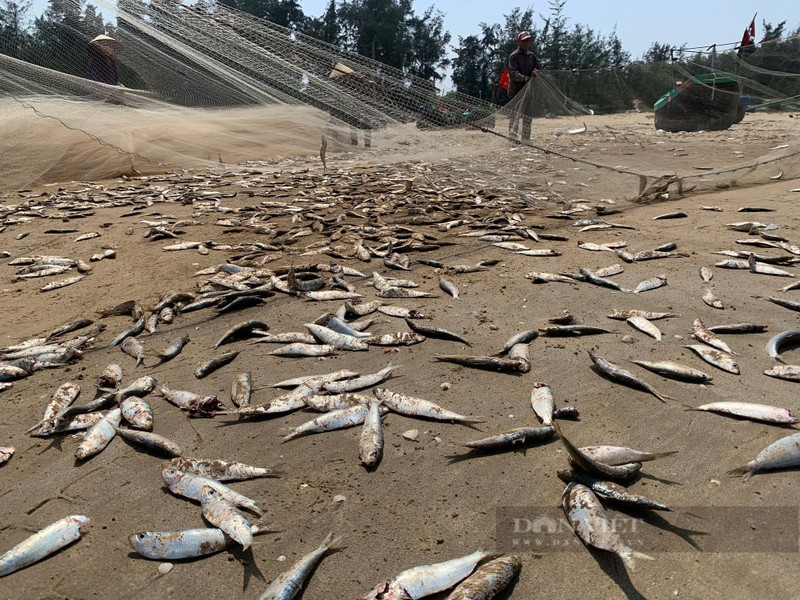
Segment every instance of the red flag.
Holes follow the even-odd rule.
[[[509,72],[507,66],[501,75],[499,82],[499,86],[507,92],[509,91],[510,77]]]
[[[743,36],[738,53],[740,57],[744,53],[752,53],[755,49],[755,39],[756,35],[755,24],[756,12],[749,26],[744,31]]]

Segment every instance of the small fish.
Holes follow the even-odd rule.
[[[593,362],[600,371],[614,380],[633,387],[643,390],[653,395],[663,402],[670,398],[658,392],[650,385],[637,377],[632,373],[600,357],[593,349],[588,351]]]
[[[314,395],[306,398],[306,408],[320,412],[328,412],[342,409],[354,406],[360,404],[367,407],[373,398],[353,393],[342,393],[344,394],[322,395]]]
[[[275,334],[271,334],[265,331],[257,330],[253,330],[254,335],[259,336],[251,342],[252,344],[271,343],[291,344],[298,343],[313,345],[317,343],[317,339],[311,334],[303,332],[284,332]]]
[[[713,272],[707,266],[701,266],[699,272],[701,279],[705,282],[710,282],[713,278]]]
[[[562,504],[565,513],[576,534],[585,544],[617,554],[633,571],[634,567],[634,559],[642,559],[653,560],[652,557],[632,549],[617,535],[611,521],[602,505],[596,496],[587,486],[571,481],[563,491]]]
[[[625,447],[603,445],[605,446],[592,446],[580,447],[580,451],[590,457],[605,464],[613,466],[620,466],[653,461],[658,459],[675,455],[678,451],[650,452],[641,451]]]
[[[64,325],[50,332],[47,337],[47,341],[60,337],[65,334],[88,327],[94,323],[94,321],[90,319],[80,319]]]
[[[486,450],[491,451],[509,446],[524,445],[546,441],[554,436],[556,430],[551,426],[545,426],[541,427],[525,427],[517,428],[507,432],[486,438],[465,443],[465,446],[478,450]]]
[[[509,555],[499,557],[480,566],[469,577],[463,581],[449,594],[445,600],[490,600],[507,588],[519,573],[523,564],[518,556]]]
[[[709,306],[721,310],[725,308],[725,307],[721,300],[715,296],[712,290],[708,289],[704,294],[702,298],[703,302]]]
[[[761,422],[783,424],[795,424],[800,422],[792,413],[790,409],[758,404],[742,402],[714,402],[716,403],[706,404],[690,410],[714,412],[722,414],[735,416]]]
[[[441,276],[439,278],[439,287],[446,293],[451,296],[456,300],[460,299],[459,298],[459,290],[457,286],[448,280]]]
[[[264,513],[253,500],[239,493],[222,483],[212,479],[177,469],[169,467],[162,469],[162,479],[172,493],[190,499],[201,502],[206,495],[203,490],[206,486],[212,488],[234,505],[251,511],[260,516]]]
[[[343,536],[335,537],[330,532],[320,546],[294,563],[292,567],[277,577],[260,596],[258,600],[291,600],[297,596],[305,582],[328,551],[335,545],[340,542]]]
[[[737,375],[741,374],[739,368],[732,356],[717,349],[711,348],[704,345],[685,345],[684,347],[689,349],[696,353],[701,358],[708,363],[722,370]]]
[[[398,332],[380,335],[373,335],[363,340],[369,345],[382,346],[387,346],[412,345],[420,343],[426,340],[426,337],[415,332],[402,331],[404,332]]]
[[[768,376],[791,381],[800,382],[800,366],[794,365],[778,365],[764,371],[764,374]]]
[[[355,426],[363,424],[367,417],[370,409],[366,406],[360,404],[337,410],[335,410],[324,414],[295,428],[282,438],[282,442],[286,442],[301,436],[312,434],[332,431]]]
[[[580,273],[585,277],[587,282],[597,286],[604,287],[620,291],[625,291],[621,286],[612,280],[600,277],[596,275],[588,269],[584,268],[580,268]]]
[[[74,284],[80,281],[87,276],[82,274],[75,276],[56,281],[51,282],[47,284],[40,288],[40,292],[45,292],[63,288]]]
[[[737,324],[724,325],[708,327],[709,331],[719,334],[742,334],[761,333],[767,330],[769,326],[760,324],[748,323],[735,323]]]
[[[303,297],[309,300],[314,301],[348,300],[359,298],[363,298],[362,294],[340,290],[323,290],[321,291],[312,291],[303,293]]]
[[[619,274],[621,274],[624,270],[622,266],[618,264],[615,264],[608,267],[603,268],[595,270],[594,273],[596,275],[603,278],[610,277]]]
[[[409,328],[414,332],[423,336],[463,343],[468,346],[472,346],[469,342],[457,334],[442,328],[425,326],[415,323],[414,320],[406,318],[405,320]]]
[[[139,366],[143,361],[145,353],[143,345],[134,337],[127,337],[120,346],[121,350],[136,360],[136,366]]]
[[[247,550],[252,545],[253,537],[251,526],[246,517],[229,500],[224,497],[214,488],[210,486],[204,486],[202,491],[201,508],[203,516],[208,522],[217,527],[225,533],[232,539],[242,545],[243,550]]]
[[[136,396],[132,396],[123,400],[119,405],[122,411],[123,418],[135,428],[146,431],[152,431],[153,425],[153,412],[148,402],[142,398]]]
[[[336,349],[333,345],[322,344],[292,343],[277,349],[268,353],[270,355],[277,356],[300,357],[312,357],[329,356],[335,354]]]
[[[769,297],[768,299],[772,302],[780,306],[796,311],[800,311],[800,302],[797,302],[775,297]]]
[[[599,327],[583,325],[559,325],[540,328],[537,332],[542,336],[554,337],[571,336],[594,335],[598,334],[613,333],[610,331]]]
[[[233,361],[238,355],[240,351],[233,351],[215,357],[204,363],[198,366],[195,372],[195,377],[200,379],[205,377],[211,373]]]
[[[618,465],[612,465],[598,460],[588,453],[577,447],[568,440],[564,435],[558,424],[554,423],[553,425],[560,440],[567,451],[570,461],[587,473],[599,477],[619,482],[624,482],[629,480],[641,470],[641,462],[635,462]]]
[[[693,325],[693,334],[696,339],[703,342],[708,345],[729,354],[735,354],[728,345],[705,326],[699,318],[694,320]]]
[[[709,383],[713,378],[701,371],[669,361],[652,362],[637,360],[632,360],[633,363],[665,377],[693,383]]]
[[[56,418],[42,423],[29,432],[32,437],[49,437],[56,434],[88,430],[105,416],[102,413],[94,412],[93,413],[83,414],[68,418]]]
[[[447,362],[456,364],[467,367],[497,371],[516,372],[527,372],[530,368],[530,364],[518,359],[507,358],[495,356],[473,356],[451,355],[435,355],[435,360],[442,362]],[[521,346],[517,344],[511,348]]]
[[[676,317],[680,315],[672,313],[655,312],[635,310],[621,310],[613,309],[611,314],[607,315],[608,318],[619,320],[626,320],[632,317],[640,317],[651,321],[666,318]]]
[[[552,273],[538,272],[530,272],[525,275],[526,279],[531,279],[533,283],[548,283],[552,282],[569,283],[575,283],[575,279],[567,276]]]
[[[611,501],[636,508],[676,512],[674,509],[660,502],[642,496],[629,493],[625,488],[612,482],[598,480],[577,470],[563,470],[556,473],[558,477],[566,483],[575,482],[584,485],[602,499]]]
[[[164,351],[157,353],[159,360],[163,363],[173,359],[180,354],[184,346],[190,341],[190,337],[187,334],[173,341]]]
[[[363,428],[359,443],[359,455],[361,464],[368,468],[373,468],[380,462],[383,452],[384,441],[380,407],[381,407],[381,401],[376,399],[369,403],[368,413],[365,419]]]
[[[169,561],[200,557],[222,551],[233,544],[233,540],[217,528],[206,527],[204,528],[175,531],[149,532],[141,532],[130,535],[128,539],[131,546],[138,554],[152,560]],[[257,528],[253,527],[251,531],[255,533]]]
[[[82,515],[70,515],[44,528],[7,551],[0,558],[0,577],[6,576],[46,558],[81,538],[90,523],[90,519]]]
[[[102,452],[112,440],[116,434],[116,429],[119,425],[122,417],[122,413],[121,409],[117,408],[110,411],[88,430],[80,444],[76,450],[75,455],[78,460],[84,460]]]
[[[628,318],[627,321],[631,326],[640,331],[659,341],[662,339],[662,333],[659,328],[650,321],[642,317],[633,316]]]
[[[259,478],[271,478],[280,477],[280,473],[272,469],[253,466],[238,462],[227,462],[219,460],[202,459],[183,457],[171,459],[167,468],[176,469],[218,481],[238,481]]]
[[[112,341],[111,345],[114,346],[121,344],[126,338],[138,335],[144,331],[145,323],[145,317],[141,316],[131,328],[123,332]]]
[[[794,277],[793,274],[786,271],[761,262],[757,262],[755,254],[750,253],[748,261],[748,266],[751,272],[761,274],[785,277]]]
[[[519,344],[529,344],[538,337],[539,333],[535,330],[527,330],[516,334],[509,339],[504,345],[500,352],[497,353],[497,356],[501,356],[505,354],[513,347]]]
[[[561,256],[561,253],[553,249],[546,249],[534,249],[522,250],[515,253],[523,256],[536,257],[552,257]]]
[[[246,372],[238,375],[234,381],[231,388],[231,402],[238,408],[242,408],[248,406],[250,402],[252,387],[251,377],[250,373]]]
[[[286,387],[293,388],[304,383],[310,379],[314,379],[318,380],[323,384],[330,382],[356,377],[358,377],[360,373],[347,369],[342,370],[320,375],[306,375],[299,377],[282,381],[274,384],[270,387],[279,388]]]
[[[614,252],[618,249],[626,247],[627,243],[623,241],[600,244],[578,241],[578,247],[590,251],[601,251]]]
[[[772,337],[767,344],[766,349],[769,357],[782,363],[786,362],[780,357],[780,347],[784,344],[796,344],[800,339],[800,330],[786,330]]]
[[[760,452],[754,460],[749,462],[746,466],[729,471],[730,475],[742,475],[743,480],[749,479],[752,475],[766,471],[771,470],[795,467],[800,465],[800,432],[784,437],[773,443]]]
[[[467,424],[485,422],[482,418],[465,416],[445,409],[429,401],[392,392],[384,388],[376,387],[373,391],[376,398],[382,401],[385,407],[400,414],[444,421],[458,422]]]
[[[331,381],[323,384],[323,389],[331,393],[336,394],[351,392],[371,387],[388,379],[392,373],[397,367],[390,365],[373,374],[367,375],[345,380]]]
[[[381,582],[358,600],[415,600],[441,592],[451,588],[471,574],[479,563],[492,554],[485,551],[478,551],[472,554],[440,563],[415,567],[402,572],[390,581]]]
[[[265,323],[258,320],[248,320],[234,326],[224,333],[222,337],[214,344],[214,349],[224,344],[256,335],[254,330],[263,331],[269,331],[269,326]]]
[[[355,351],[364,351],[368,350],[368,345],[366,341],[352,336],[342,334],[322,326],[307,322],[304,326],[309,330],[311,334],[323,344],[331,345],[336,349]]]
[[[641,282],[634,288],[633,293],[641,293],[662,287],[667,285],[667,279],[666,275],[660,275]]]
[[[686,213],[678,211],[672,212],[659,215],[653,218],[653,220],[678,219],[681,218],[687,218],[688,216]]]
[[[142,446],[146,448],[171,457],[180,457],[183,452],[179,445],[165,437],[146,431],[140,431],[122,428],[116,428],[116,433],[121,437]]]
[[[420,319],[424,319],[428,318],[419,311],[415,309],[410,309],[398,306],[388,305],[382,305],[377,308],[377,312],[390,316],[399,318]]]
[[[552,425],[553,415],[555,407],[552,391],[549,386],[541,382],[534,382],[530,398],[532,409],[544,426],[548,426]]]

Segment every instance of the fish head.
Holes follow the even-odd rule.
[[[220,493],[212,487],[205,484],[202,488],[202,493],[205,499],[215,499],[221,497]]]
[[[151,532],[138,532],[130,535],[128,539],[130,544],[133,549],[141,554],[143,549],[151,546],[153,535]]]
[[[74,515],[70,518],[78,525],[78,527],[81,532],[85,532],[86,529],[90,523],[90,518],[86,516],[82,515]]]
[[[375,586],[367,595],[363,596],[360,600],[411,600],[411,596],[409,594],[399,583],[387,581],[386,582],[382,582]]]
[[[162,479],[167,486],[171,488],[176,485],[180,482],[185,472],[175,468],[163,468],[162,471]]]

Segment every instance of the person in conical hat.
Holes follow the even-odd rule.
[[[122,44],[109,36],[102,34],[97,36],[88,43],[86,47],[87,55],[87,69],[86,67],[87,78],[99,82],[111,85],[119,85],[119,81],[117,67],[115,59],[122,51]]]

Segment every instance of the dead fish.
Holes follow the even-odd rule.
[[[619,274],[621,274],[624,270],[622,266],[618,264],[615,264],[608,267],[601,268],[593,272],[596,276],[604,278],[613,276]]]
[[[280,473],[272,469],[253,466],[238,462],[227,462],[220,460],[215,460],[181,457],[170,460],[168,468],[176,469],[218,481],[237,481],[258,478],[269,478],[280,477]]]
[[[746,466],[729,471],[730,475],[742,475],[742,480],[747,480],[753,475],[762,472],[771,470],[795,467],[800,465],[800,432],[784,437],[770,445],[760,452],[754,460],[749,462]]]
[[[347,335],[342,334],[322,326],[312,323],[303,324],[314,337],[322,343],[332,346],[337,349],[353,351],[364,351],[368,350],[368,345],[366,340]]]
[[[92,232],[84,234],[83,234],[78,237],[74,240],[72,241],[77,242],[85,241],[96,238],[101,236],[101,234],[97,232]]]
[[[329,356],[335,353],[336,348],[333,345],[323,344],[292,343],[267,353],[274,356],[301,357],[312,357]]]
[[[91,325],[95,322],[89,319],[88,319],[80,319],[64,325],[56,329],[49,333],[46,339],[49,341],[71,332],[82,329]]]
[[[358,377],[344,380],[331,381],[323,383],[322,387],[327,391],[334,394],[339,394],[352,392],[374,386],[388,379],[392,373],[397,367],[390,365],[385,368],[373,374]]]
[[[465,580],[461,583],[447,596],[446,600],[489,600],[497,595],[509,586],[522,569],[522,562],[518,556],[509,555],[499,557],[480,566]]]
[[[641,251],[633,255],[634,262],[640,262],[652,260],[671,258],[686,258],[690,255],[684,253],[660,251],[656,250],[652,250],[648,251]]]
[[[758,262],[755,255],[751,253],[748,260],[748,266],[751,272],[775,276],[788,277],[794,277],[793,274],[781,269],[776,268],[771,265],[762,262]]]
[[[76,459],[80,460],[84,460],[102,452],[112,440],[116,434],[116,429],[119,425],[122,417],[122,412],[119,407],[110,411],[89,429],[75,452]]]
[[[499,357],[505,354],[513,347],[519,344],[529,344],[538,337],[539,333],[535,330],[527,330],[518,333],[511,337],[504,345],[500,352],[496,353]]]
[[[138,335],[144,331],[145,321],[145,317],[141,316],[131,328],[123,332],[119,335],[112,341],[111,346],[115,346],[120,344],[126,339]]]
[[[620,291],[625,291],[621,286],[612,280],[596,276],[596,275],[586,268],[580,268],[580,273],[585,277],[587,282],[602,287],[604,287]]]
[[[227,548],[233,544],[233,540],[217,528],[205,527],[205,528],[176,531],[148,532],[141,532],[133,534],[128,538],[130,545],[138,554],[152,560],[167,561],[195,558],[219,552]],[[254,525],[252,529],[254,534],[258,531]]]
[[[721,334],[742,334],[761,333],[767,330],[769,326],[760,324],[748,323],[735,323],[737,324],[724,325],[708,327],[708,330],[714,333]]]
[[[585,544],[617,554],[633,571],[634,567],[634,559],[641,559],[654,560],[650,556],[634,550],[626,545],[624,541],[616,534],[610,519],[602,505],[595,495],[587,486],[571,481],[564,490],[562,504],[565,513],[576,534]]]
[[[358,372],[347,369],[342,370],[320,375],[307,375],[282,381],[271,385],[273,388],[287,387],[294,388],[312,379],[317,380],[322,384],[360,376]]]
[[[251,526],[248,520],[236,507],[232,502],[220,494],[214,487],[204,486],[202,490],[201,509],[203,516],[208,522],[217,527],[241,545],[244,551],[252,545],[253,537]]]
[[[778,365],[764,371],[765,375],[790,381],[800,382],[800,366],[794,365]]]
[[[623,482],[629,480],[641,470],[641,462],[637,462],[618,465],[611,465],[600,461],[580,449],[573,444],[566,438],[558,425],[553,423],[554,428],[566,450],[572,463],[573,463],[589,474],[614,481]]]
[[[783,424],[795,424],[800,422],[792,413],[790,409],[758,404],[742,402],[717,402],[706,404],[689,410],[714,412],[726,415],[730,415],[761,422]]]
[[[539,328],[538,333],[543,336],[552,337],[577,336],[603,334],[613,332],[599,327],[583,325],[559,325]]]
[[[415,309],[409,309],[404,307],[388,305],[382,305],[376,309],[379,313],[398,318],[421,319],[428,319],[422,313]]]
[[[427,292],[406,288],[388,286],[388,287],[381,289],[376,292],[376,295],[381,298],[427,298],[436,297],[435,295]]]
[[[673,313],[655,312],[635,310],[621,310],[613,309],[611,314],[606,317],[617,320],[626,320],[632,317],[639,317],[644,318],[650,321],[655,320],[680,316]]]
[[[749,269],[749,265],[746,261],[733,259],[717,262],[714,266],[721,268],[737,270],[745,270]]]
[[[768,300],[780,306],[796,311],[800,311],[800,302],[796,302],[780,298],[774,297],[769,297]]]
[[[0,446],[0,465],[1,465],[7,462],[11,459],[15,452],[15,447],[6,447]]]
[[[423,336],[463,343],[468,346],[472,345],[462,337],[457,334],[442,328],[434,327],[429,327],[418,324],[413,320],[406,318],[405,320],[409,328],[414,332]]]
[[[544,383],[540,382],[534,382],[530,398],[532,409],[544,426],[548,426],[552,424],[555,407],[553,396],[551,388]]]
[[[328,412],[291,430],[289,433],[282,438],[282,442],[286,442],[301,436],[317,433],[327,432],[355,426],[363,424],[369,413],[369,407],[361,404],[357,404],[345,408]]]
[[[116,428],[116,433],[125,439],[161,454],[164,454],[171,457],[178,457],[182,455],[182,450],[179,445],[165,437],[147,431],[143,431],[121,428]]]
[[[358,293],[341,290],[322,290],[320,291],[312,291],[303,293],[303,297],[309,300],[314,301],[348,300],[352,299],[361,298],[364,296]]]
[[[383,402],[385,407],[395,412],[409,416],[421,417],[435,420],[456,422],[470,424],[484,422],[483,418],[465,416],[445,409],[429,401],[392,392],[384,388],[376,387],[373,391],[375,398]]]
[[[641,293],[662,287],[667,285],[667,279],[666,275],[660,275],[641,282],[640,282],[632,292],[637,294]]]
[[[640,331],[659,341],[662,339],[662,333],[658,327],[648,320],[642,317],[638,317],[634,316],[627,319],[627,321],[631,326]]]
[[[533,257],[552,257],[561,256],[561,253],[553,249],[529,249],[516,252],[516,254],[524,256]]]
[[[518,373],[522,372],[526,372],[530,370],[530,364],[520,360],[495,356],[474,356],[452,355],[435,355],[435,360],[442,362],[447,362],[456,364],[467,367],[498,371],[514,372]]]
[[[83,431],[89,429],[103,418],[104,414],[96,412],[85,414],[80,414],[73,417],[66,418],[55,418],[44,422],[40,425],[29,432],[32,437],[49,437],[56,434]]]
[[[376,399],[370,402],[359,444],[359,455],[361,464],[368,468],[373,468],[380,462],[383,452],[383,447],[384,443],[380,409],[381,405],[381,401]]]
[[[166,466],[161,472],[163,482],[173,494],[201,502],[206,495],[203,491],[205,487],[211,487],[235,506],[247,509],[260,516],[264,516],[264,511],[259,508],[255,501],[237,492],[221,482],[198,475]]]
[[[652,362],[637,360],[632,360],[631,362],[665,377],[693,383],[709,383],[713,378],[701,371],[669,361]]]
[[[460,299],[459,298],[459,290],[457,286],[448,280],[441,276],[439,278],[439,287],[446,293],[451,296],[456,300]]]
[[[420,343],[426,340],[426,337],[415,332],[403,331],[405,332],[399,332],[380,335],[373,335],[363,340],[369,345],[382,346],[387,346],[412,345]]]
[[[79,275],[56,281],[51,282],[47,284],[40,288],[40,292],[45,292],[63,288],[74,284],[80,281],[86,277],[86,275]]]
[[[605,464],[613,466],[620,466],[653,461],[658,459],[675,455],[678,451],[650,452],[640,451],[632,448],[616,446],[603,445],[601,446],[592,446],[580,447],[580,451],[590,457]]]
[[[300,343],[312,345],[317,344],[317,339],[309,333],[303,332],[286,332],[274,334],[259,330],[253,330],[253,334],[259,336],[250,344],[273,343],[287,344]]]
[[[306,408],[320,412],[328,412],[342,409],[358,405],[368,406],[372,398],[358,394],[352,393],[341,393],[343,394],[323,395],[314,395],[306,398]]]
[[[121,350],[136,360],[136,366],[140,365],[143,361],[145,353],[143,345],[134,337],[127,337],[120,346]]]
[[[180,354],[183,348],[190,340],[189,335],[184,335],[171,343],[165,350],[157,354],[158,357],[161,363],[167,362]]]
[[[70,515],[46,527],[5,552],[0,558],[0,577],[6,576],[46,558],[81,538],[90,522],[88,517],[81,515]]]
[[[576,324],[580,322],[577,318],[565,309],[561,314],[555,317],[547,319],[549,323],[560,325],[565,325]]]
[[[688,216],[686,213],[678,211],[672,212],[659,215],[653,218],[653,220],[678,219],[681,218],[687,218]]]
[[[532,281],[534,283],[547,283],[552,282],[571,283],[575,283],[575,279],[567,276],[557,274],[540,272],[530,272],[524,276]]]
[[[705,282],[710,282],[713,277],[713,273],[708,267],[702,266],[699,271],[701,279]]]
[[[500,434],[486,438],[465,443],[464,446],[477,450],[486,450],[491,451],[506,447],[518,445],[525,445],[545,441],[553,437],[555,433],[555,429],[550,425],[541,427],[525,427],[519,428]]]
[[[670,398],[658,392],[650,385],[637,377],[632,373],[615,365],[599,356],[593,349],[588,351],[593,362],[601,372],[607,375],[614,380],[635,388],[643,390],[653,395],[663,402]]]
[[[204,363],[198,366],[195,372],[195,377],[200,379],[205,377],[211,373],[233,361],[241,351],[233,351],[215,357]]]
[[[601,251],[614,252],[618,249],[626,247],[627,243],[623,241],[613,242],[602,244],[598,244],[586,242],[578,241],[578,246],[579,248],[591,251]]]
[[[784,292],[791,291],[800,288],[800,280],[798,280],[780,289],[779,291]]]
[[[575,482],[584,485],[601,498],[636,508],[644,509],[679,512],[662,503],[642,496],[629,493],[624,487],[614,483],[595,479],[578,470],[563,470],[557,472],[558,477],[566,483]]]
[[[254,331],[265,332],[269,330],[269,326],[264,322],[257,320],[248,320],[234,326],[224,333],[222,337],[215,343],[214,348],[238,340],[247,338],[257,334]]]
[[[711,348],[704,345],[685,345],[684,347],[689,349],[696,353],[701,358],[708,363],[722,370],[737,375],[741,374],[739,368],[732,356],[717,349]]]
[[[769,357],[780,362],[785,362],[780,357],[780,345],[785,344],[796,343],[800,338],[800,330],[786,330],[772,337],[767,344],[766,349]]]
[[[702,298],[703,302],[709,306],[721,310],[725,308],[723,303],[715,295],[712,290],[708,289],[704,294]]]
[[[259,600],[291,600],[297,596],[305,582],[328,551],[335,545],[341,541],[342,535],[335,538],[332,532],[325,539],[320,546],[300,559],[289,569],[274,579],[267,589],[259,596]]]
[[[703,342],[708,345],[729,354],[735,354],[728,345],[705,326],[699,318],[694,320],[693,325],[693,334],[696,339]]]
[[[471,574],[477,565],[491,553],[484,551],[479,551],[470,555],[435,564],[415,567],[402,572],[390,581],[381,582],[358,600],[415,600],[441,592],[451,588]]]
[[[251,377],[250,373],[246,372],[238,375],[234,381],[231,388],[231,402],[238,408],[242,408],[248,406],[250,402],[252,387]]]

